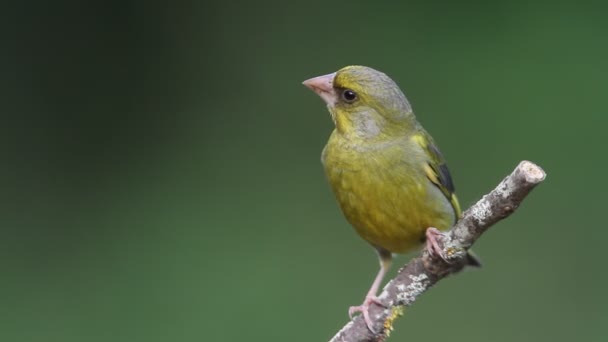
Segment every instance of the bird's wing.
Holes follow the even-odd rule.
[[[455,188],[447,165],[443,156],[430,135],[425,130],[421,130],[413,136],[414,141],[421,146],[427,157],[427,162],[424,166],[425,173],[431,182],[435,184],[451,203],[457,218],[461,218],[461,209],[457,198],[455,194]]]

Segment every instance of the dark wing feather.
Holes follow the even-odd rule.
[[[447,191],[450,195],[454,193],[455,189],[452,178],[444,158],[439,150],[436,145],[431,142],[428,146],[429,153],[431,154],[436,165],[436,169],[435,170],[439,178],[440,183]],[[430,166],[433,167],[433,165]]]

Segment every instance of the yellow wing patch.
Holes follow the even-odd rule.
[[[432,138],[425,131],[421,131],[410,138],[423,149],[427,158],[427,162],[423,166],[426,175],[429,180],[437,186],[450,202],[457,218],[461,218],[461,209],[457,198],[454,192],[455,191],[452,179],[449,170],[441,153],[432,140]]]

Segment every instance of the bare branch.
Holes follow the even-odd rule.
[[[463,217],[443,236],[443,252],[448,262],[435,257],[431,257],[425,252],[412,260],[405,266],[399,270],[398,275],[387,284],[379,297],[387,305],[387,309],[374,304],[370,309],[370,316],[374,322],[374,330],[379,333],[374,334],[367,327],[361,316],[357,316],[354,320],[348,323],[332,338],[330,342],[346,341],[350,342],[359,341],[384,341],[390,333],[394,320],[402,314],[403,307],[412,305],[417,298],[437,282],[452,273],[456,273],[464,267],[466,259],[466,252],[485,231],[497,222],[513,213],[533,188],[545,179],[546,174],[540,167],[530,161],[522,161],[509,176],[504,179],[497,187],[464,212]]]

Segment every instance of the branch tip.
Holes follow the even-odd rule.
[[[522,161],[517,167],[525,174],[526,180],[530,183],[536,184],[542,182],[546,178],[546,174],[542,168],[534,163],[529,161]]]

